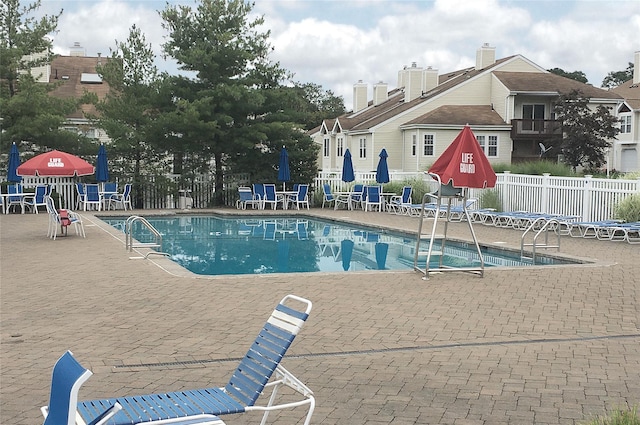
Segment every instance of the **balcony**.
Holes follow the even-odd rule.
[[[540,140],[553,138],[557,137],[562,138],[562,121],[555,120],[511,119],[511,123],[512,127],[511,132],[511,136],[512,140]]]

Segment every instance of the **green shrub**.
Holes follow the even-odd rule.
[[[616,206],[615,210],[615,214],[616,218],[623,220],[626,222],[633,222],[640,221],[640,193],[636,193],[629,196],[624,199],[618,204]]]
[[[551,161],[531,161],[509,164],[498,164],[492,165],[492,167],[496,173],[507,171],[509,171],[514,174],[541,175],[545,173],[555,176],[577,176],[577,174],[572,171],[571,167],[564,164]]]
[[[487,190],[483,190],[481,195],[479,199],[480,208],[491,208],[497,211],[504,211],[501,203],[501,199],[500,192],[496,189],[489,189]]]
[[[633,407],[632,409],[628,410],[617,409],[613,411],[610,415],[606,416],[599,416],[585,423],[585,425],[640,425],[640,417],[638,416],[637,407]]]

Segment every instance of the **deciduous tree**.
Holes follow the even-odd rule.
[[[622,71],[611,71],[603,80],[601,87],[606,88],[612,88],[616,87],[625,82],[633,78],[634,67],[633,63],[629,62],[626,70]]]
[[[571,166],[575,171],[578,166],[582,166],[588,169],[598,169],[606,162],[605,153],[610,144],[609,140],[614,139],[619,132],[618,121],[604,105],[598,105],[593,111],[589,106],[589,98],[583,96],[581,92],[574,90],[569,93],[561,95],[555,103],[554,109],[557,119],[563,122],[563,140],[561,148],[565,163]]]

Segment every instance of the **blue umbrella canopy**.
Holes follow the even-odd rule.
[[[22,177],[17,175],[17,169],[20,164],[20,159],[19,152],[17,146],[14,141],[11,147],[8,164],[7,175],[7,181],[12,182],[20,182],[22,179]]]
[[[101,182],[105,182],[109,180],[109,174],[107,156],[105,145],[101,143],[98,153],[97,161],[96,165],[95,170],[96,181]]]
[[[288,153],[284,145],[280,153],[280,157],[278,175],[277,180],[283,182],[283,186],[284,188],[284,183],[290,181],[290,169],[289,162]]]
[[[347,182],[351,182],[355,180],[354,171],[352,161],[352,157],[349,149],[346,149],[344,153],[343,165],[342,174],[342,181]]]
[[[376,262],[379,270],[384,270],[386,267],[386,263],[389,245],[386,243],[375,243],[375,252]]]
[[[354,244],[353,240],[346,239],[341,241],[341,253],[343,269],[345,271],[349,270],[353,252]]]
[[[378,164],[376,172],[376,182],[381,184],[390,182],[387,160],[388,156],[386,149],[383,148],[379,155],[380,158]]]

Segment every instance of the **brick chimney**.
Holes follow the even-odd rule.
[[[373,85],[373,104],[378,105],[382,103],[388,99],[388,85],[381,81]]]
[[[633,80],[633,84],[640,84],[640,51],[636,51],[634,55],[634,63]]]
[[[488,43],[484,43],[482,47],[477,50],[476,59],[476,64],[475,69],[478,70],[483,69],[489,66],[494,64],[496,60],[495,53],[495,47],[491,47]]]
[[[367,84],[360,80],[353,86],[353,112],[357,112],[366,108],[368,104],[367,99]]]

